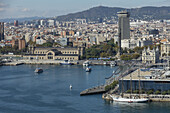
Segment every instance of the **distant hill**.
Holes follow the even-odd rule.
[[[125,8],[114,7],[110,7],[98,6],[99,7],[94,7],[90,9],[80,12],[68,14],[69,15],[64,15],[56,17],[56,20],[61,21],[66,21],[70,20],[81,19],[94,20],[98,20],[98,18],[106,18],[104,17],[110,18],[114,16],[116,19],[117,17],[117,12],[124,10],[125,10]],[[131,15],[130,17],[134,19],[142,19],[146,20],[155,19],[170,19],[170,6],[157,7],[153,7],[149,6],[148,7],[136,8],[126,9],[128,11],[132,14]]]
[[[14,20],[18,20],[19,22],[30,21],[39,19],[43,19],[45,17],[26,17],[22,18],[12,18],[0,19],[1,22],[14,22]]]

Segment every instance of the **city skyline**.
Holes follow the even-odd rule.
[[[134,8],[146,6],[158,6],[156,7],[165,6],[170,6],[170,0],[149,0],[151,1],[145,0],[137,0],[139,1],[131,0],[132,1],[126,0],[119,1],[113,0],[106,1],[102,0],[88,0],[84,1],[74,0],[64,0],[60,1],[50,0],[51,1],[45,0],[4,0],[0,0],[0,15],[1,15],[0,19],[8,18],[12,18],[31,17],[37,16],[40,17],[51,17],[58,16],[81,11],[86,10],[93,7],[100,6],[116,7],[129,8]]]

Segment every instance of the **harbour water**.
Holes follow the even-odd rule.
[[[38,66],[34,65],[22,65],[18,66],[1,66],[0,69],[0,113],[168,113],[170,110],[170,103],[166,103],[154,102],[150,103],[138,104],[130,103],[132,104],[118,103],[102,100],[102,95],[98,95],[80,96],[80,92],[85,89],[98,85],[101,85],[105,83],[105,77],[109,77],[112,73],[115,68],[108,66],[92,66],[92,72],[85,72],[85,68],[82,66],[72,65],[74,66],[66,66],[46,65],[42,65]],[[40,74],[34,73],[35,67],[39,67],[43,68],[44,72]],[[69,88],[70,84],[72,85],[72,89]]]

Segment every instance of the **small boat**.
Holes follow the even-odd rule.
[[[83,65],[84,66],[90,66],[90,60],[89,62],[88,60],[84,62]]]
[[[64,65],[72,65],[74,64],[67,60],[63,60],[65,61],[59,64]]]
[[[89,67],[87,67],[86,70],[86,72],[91,72],[91,68]]]
[[[110,65],[112,67],[117,66],[117,63],[115,62],[111,62]]]
[[[34,72],[37,73],[42,73],[43,71],[44,70],[40,68],[36,68]]]
[[[103,62],[103,65],[107,65],[107,62]]]
[[[72,85],[70,83],[70,89],[72,89]]]

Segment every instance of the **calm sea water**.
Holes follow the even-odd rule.
[[[21,65],[19,66],[6,66],[0,67],[0,112],[3,113],[166,113],[170,112],[170,103],[162,103],[156,102],[141,104],[133,104],[135,103],[129,104],[117,103],[103,100],[101,97],[103,95],[79,96],[80,92],[85,89],[93,86],[100,85],[105,83],[105,77],[109,77],[112,73],[115,68],[112,68],[108,66],[92,66],[92,73],[85,72],[84,66],[75,66],[77,65],[69,66],[64,66],[44,65],[38,66],[43,68],[44,72],[40,74],[35,74],[34,71],[37,66],[35,65]],[[70,84],[72,84],[73,88],[71,91],[69,88]]]

